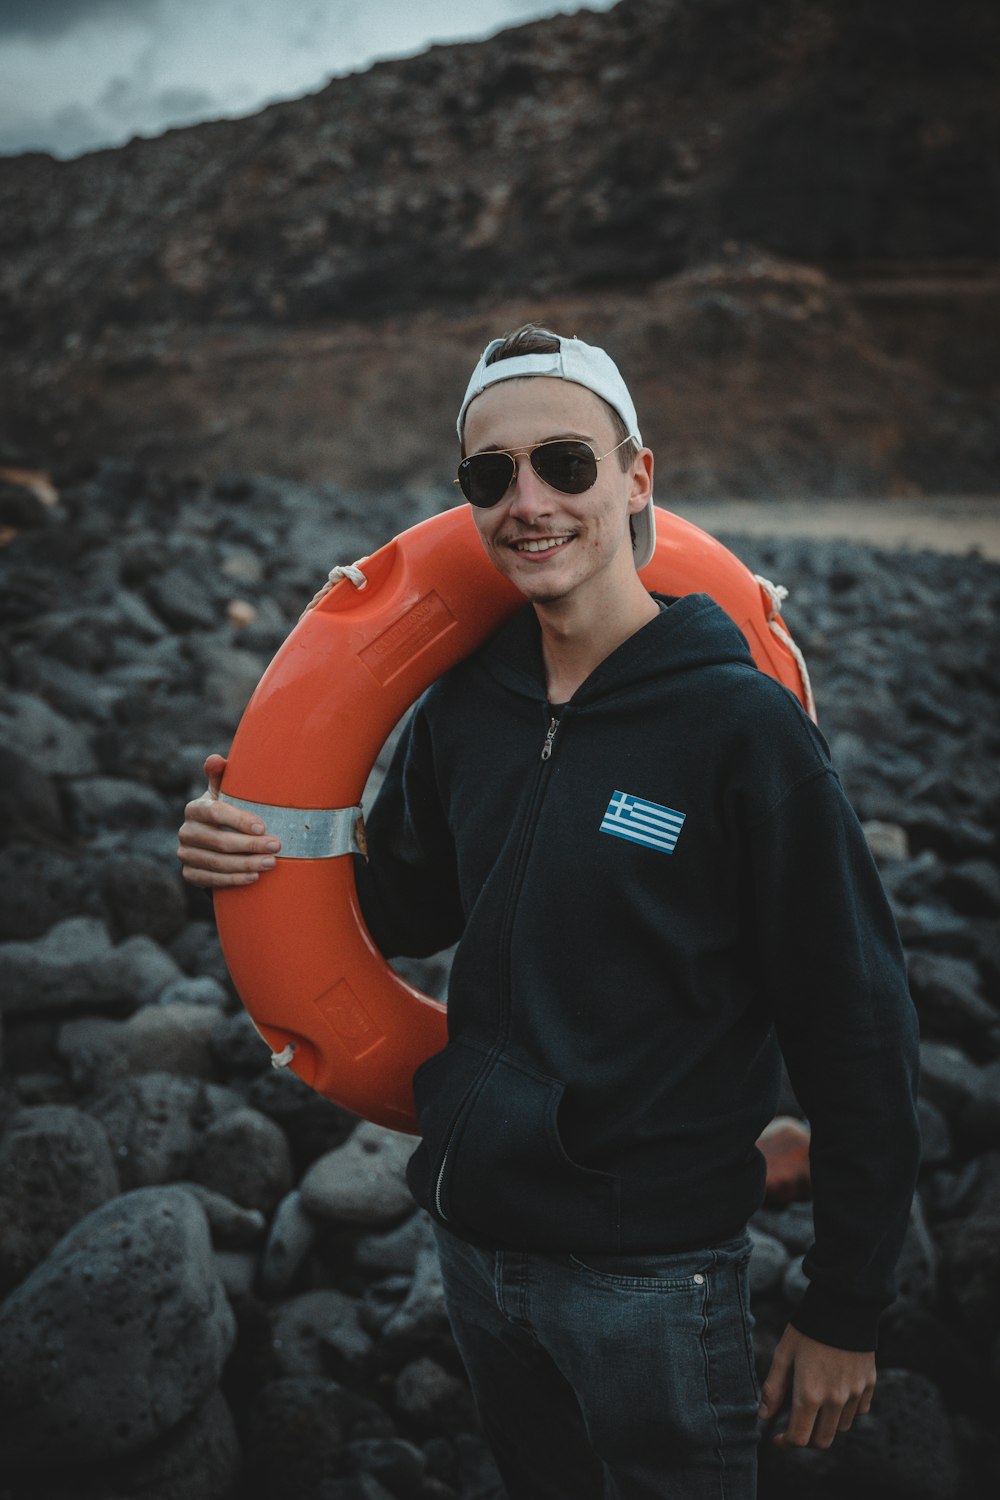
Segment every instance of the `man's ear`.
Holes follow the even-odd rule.
[[[639,451],[632,465],[630,476],[629,513],[634,514],[641,512],[652,498],[653,488],[654,456],[650,449],[644,448]]]

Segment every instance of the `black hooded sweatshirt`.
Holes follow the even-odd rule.
[[[408,1167],[416,1200],[456,1234],[482,1246],[550,1252],[659,1252],[713,1245],[739,1232],[762,1201],[766,1167],[754,1143],[778,1106],[781,1054],[810,1125],[816,1240],[804,1263],[810,1284],[792,1322],[804,1333],[840,1348],[872,1349],[907,1224],[918,1160],[915,1096],[917,1033],[897,932],[861,829],[829,761],[825,741],[787,690],[756,669],[742,633],[707,595],[676,599],[603,661],[558,712],[547,703],[539,627],[530,607],[518,612],[481,651],[436,681],[414,709],[368,823],[370,864],[359,867],[359,897],[372,936],[386,955],[427,955],[458,941],[448,993],[448,1045],[417,1069],[413,1091],[423,1137]]]

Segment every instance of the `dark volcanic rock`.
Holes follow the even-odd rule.
[[[121,1080],[99,1096],[88,1109],[101,1122],[111,1142],[123,1187],[130,1188],[169,1182],[189,1177],[205,1131],[217,1119],[242,1107],[241,1097],[226,1089],[191,1079],[153,1072]]]
[[[157,1188],[126,1194],[101,1207],[70,1231],[44,1263],[0,1306],[0,1451],[6,1463],[43,1465],[49,1457],[92,1459],[137,1451],[194,1412],[213,1390],[234,1340],[234,1320],[212,1266],[207,1224],[199,1204],[180,1188]]]
[[[0,1295],[38,1265],[67,1229],[119,1192],[117,1172],[106,1135],[99,1123],[79,1110],[67,1105],[44,1105],[20,1110],[7,1120],[0,1139]]]

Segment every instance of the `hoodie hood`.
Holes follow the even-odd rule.
[[[745,637],[730,617],[706,594],[692,594],[677,598],[653,593],[653,597],[661,607],[659,614],[613,651],[579,687],[570,702],[580,707],[608,694],[629,691],[650,680],[723,664],[739,664],[757,670]],[[540,627],[533,607],[527,604],[505,623],[481,651],[477,659],[484,669],[510,689],[535,701],[546,702],[547,696]]]

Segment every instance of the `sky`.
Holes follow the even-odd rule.
[[[330,77],[363,68],[378,58],[412,55],[433,43],[483,37],[536,17],[580,9],[609,9],[612,0],[359,0],[0,0],[0,155],[41,149],[63,157],[125,142],[135,135],[154,135],[171,126],[251,113],[274,100],[298,97],[322,86]]]

